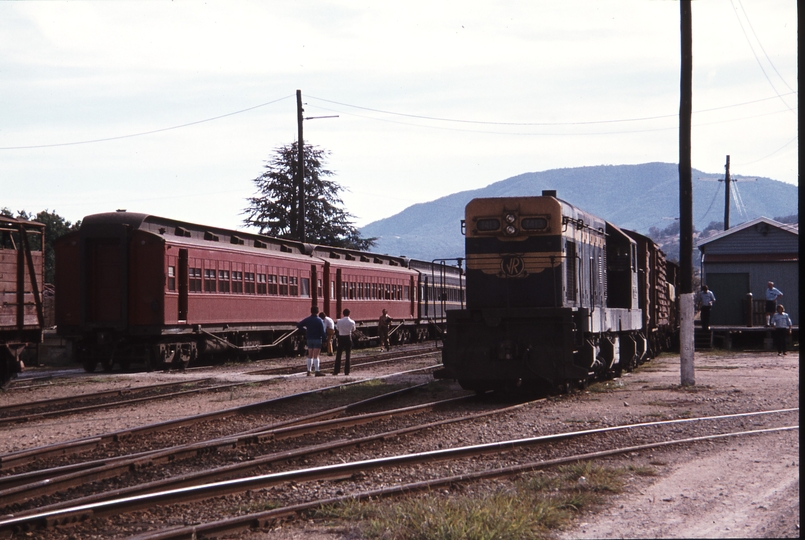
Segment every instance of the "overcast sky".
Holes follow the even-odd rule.
[[[436,0],[160,1],[0,1],[0,207],[35,212],[46,208],[74,221],[86,215],[120,208],[229,228],[242,228],[243,210],[255,191],[253,183],[275,148],[297,140],[296,89],[302,90],[306,116],[339,116],[304,121],[304,141],[331,151],[328,165],[347,192],[342,197],[359,226],[400,212],[408,206],[524,173],[565,167],[678,161],[680,42],[679,2],[668,0],[560,1],[546,0]],[[798,183],[797,13],[795,0],[700,0],[693,3],[693,167],[723,176],[726,154],[731,155],[731,174],[764,176],[794,184]]]

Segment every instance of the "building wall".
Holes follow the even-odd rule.
[[[729,301],[739,297],[744,300],[747,292],[752,292],[754,300],[764,299],[768,281],[772,281],[775,285],[784,295],[779,302],[783,304],[795,325],[799,325],[799,262],[777,262],[765,263],[761,262],[743,263],[707,263],[706,255],[703,267],[702,282],[709,285],[707,279],[707,274],[748,274],[749,291],[725,291],[713,290],[716,297],[716,304],[726,305],[735,303]],[[726,317],[731,319],[735,314],[723,314],[714,306],[712,320],[713,325],[726,324],[718,321]],[[708,246],[707,254],[711,253]],[[720,297],[723,301],[719,302]]]

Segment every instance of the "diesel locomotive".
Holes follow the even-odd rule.
[[[474,199],[467,205],[462,225],[466,248],[466,308],[448,312],[443,355],[444,368],[437,377],[456,379],[463,388],[479,391],[539,387],[567,388],[574,383],[584,384],[592,378],[614,376],[656,354],[661,347],[668,344],[674,332],[672,307],[674,288],[669,282],[664,255],[648,238],[621,229],[556,197],[556,191],[543,191],[543,196]]]
[[[205,357],[254,355],[270,351],[297,354],[305,343],[296,326],[315,306],[335,319],[347,307],[358,324],[357,343],[371,344],[377,338],[377,324],[382,308],[395,320],[389,337],[397,344],[440,336],[447,309],[463,307],[463,270],[456,266],[305,243],[184,222],[145,214],[120,211],[86,216],[79,230],[59,238],[54,245],[56,256],[56,322],[59,335],[72,342],[74,355],[87,371],[139,363],[155,369],[166,366],[184,367]]]

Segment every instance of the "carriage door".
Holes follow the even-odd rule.
[[[179,294],[178,319],[181,323],[187,321],[188,309],[189,272],[188,257],[188,249],[179,249],[179,266],[178,270],[179,278]]]
[[[93,238],[86,241],[85,285],[86,295],[86,322],[90,324],[109,326],[126,324],[127,290],[126,238],[124,233],[117,237]]]
[[[342,311],[342,269],[336,269],[336,283],[335,287],[336,305],[336,318],[340,318]]]

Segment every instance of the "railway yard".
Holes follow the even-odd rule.
[[[0,538],[318,538],[409,537],[412,529],[378,531],[369,527],[370,509],[426,497],[435,504],[461,498],[482,506],[491,495],[510,492],[518,478],[539,477],[584,457],[588,463],[621,471],[621,485],[552,528],[531,529],[535,537],[799,537],[798,352],[782,357],[760,352],[696,354],[696,387],[679,388],[679,357],[667,353],[624,376],[564,395],[516,399],[492,394],[477,396],[451,381],[433,381],[432,372],[440,363],[439,351],[420,345],[393,348],[392,353],[361,351],[354,357],[351,376],[331,376],[331,357],[322,358],[327,377],[305,377],[303,358],[278,359],[178,371],[87,374],[80,370],[32,369],[0,395]],[[521,533],[502,530],[487,537],[519,537]],[[579,472],[575,480],[580,487],[589,481]],[[747,430],[757,433],[713,437]],[[675,445],[666,440],[698,439]],[[436,511],[429,520],[448,519]]]

